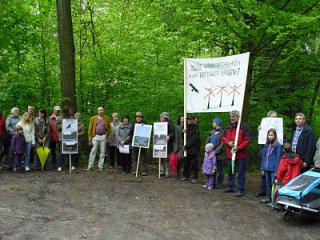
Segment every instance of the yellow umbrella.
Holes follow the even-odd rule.
[[[43,171],[45,163],[47,159],[50,152],[50,150],[47,146],[43,145],[36,149],[36,152],[39,158],[41,164],[42,170]]]

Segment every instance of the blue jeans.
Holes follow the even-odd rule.
[[[24,164],[24,167],[29,167],[30,161],[30,156],[31,152],[32,142],[26,142],[26,152]]]
[[[43,145],[39,143],[37,139],[36,139],[35,143],[35,147],[34,164],[34,168],[36,169],[40,169],[40,162],[37,154],[36,151],[36,150],[41,146]],[[51,157],[51,153],[50,153],[45,163],[44,167],[47,169],[49,168],[50,164]],[[50,139],[46,139],[45,143],[43,144],[49,148],[50,144]]]
[[[272,190],[272,184],[274,183],[275,179],[274,173],[275,174],[273,171],[264,171],[264,174],[266,178],[266,196],[268,200],[272,200],[271,192]]]
[[[238,192],[242,192],[241,193],[246,189],[244,189],[245,181],[246,161],[246,158],[241,158],[243,159],[236,159],[235,162],[235,171],[233,175],[232,172],[232,160],[230,159],[228,159],[228,187],[229,189],[233,189],[235,188],[235,184],[234,180],[236,172],[236,169],[238,169]]]

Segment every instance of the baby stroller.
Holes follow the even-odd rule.
[[[320,168],[314,168],[300,175],[292,180],[286,185],[279,189],[279,195],[277,203],[283,210],[283,219],[288,222],[291,221],[293,215],[301,215],[305,213],[314,214],[319,214],[320,208]]]

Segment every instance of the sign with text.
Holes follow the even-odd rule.
[[[186,80],[187,112],[191,113],[196,112],[229,112],[233,110],[238,110],[241,112],[244,98],[247,73],[249,61],[249,53],[235,55],[217,58],[199,59],[186,59]]]

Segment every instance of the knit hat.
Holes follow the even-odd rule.
[[[54,109],[56,111],[60,111],[61,110],[60,106],[55,106]]]
[[[212,151],[214,147],[215,146],[211,143],[209,143],[205,145],[205,149],[209,151]]]
[[[160,114],[160,118],[165,118],[169,120],[170,120],[169,115],[167,112],[163,112]]]
[[[222,120],[219,118],[214,118],[213,121],[213,123],[214,121],[217,125],[222,126]]]

